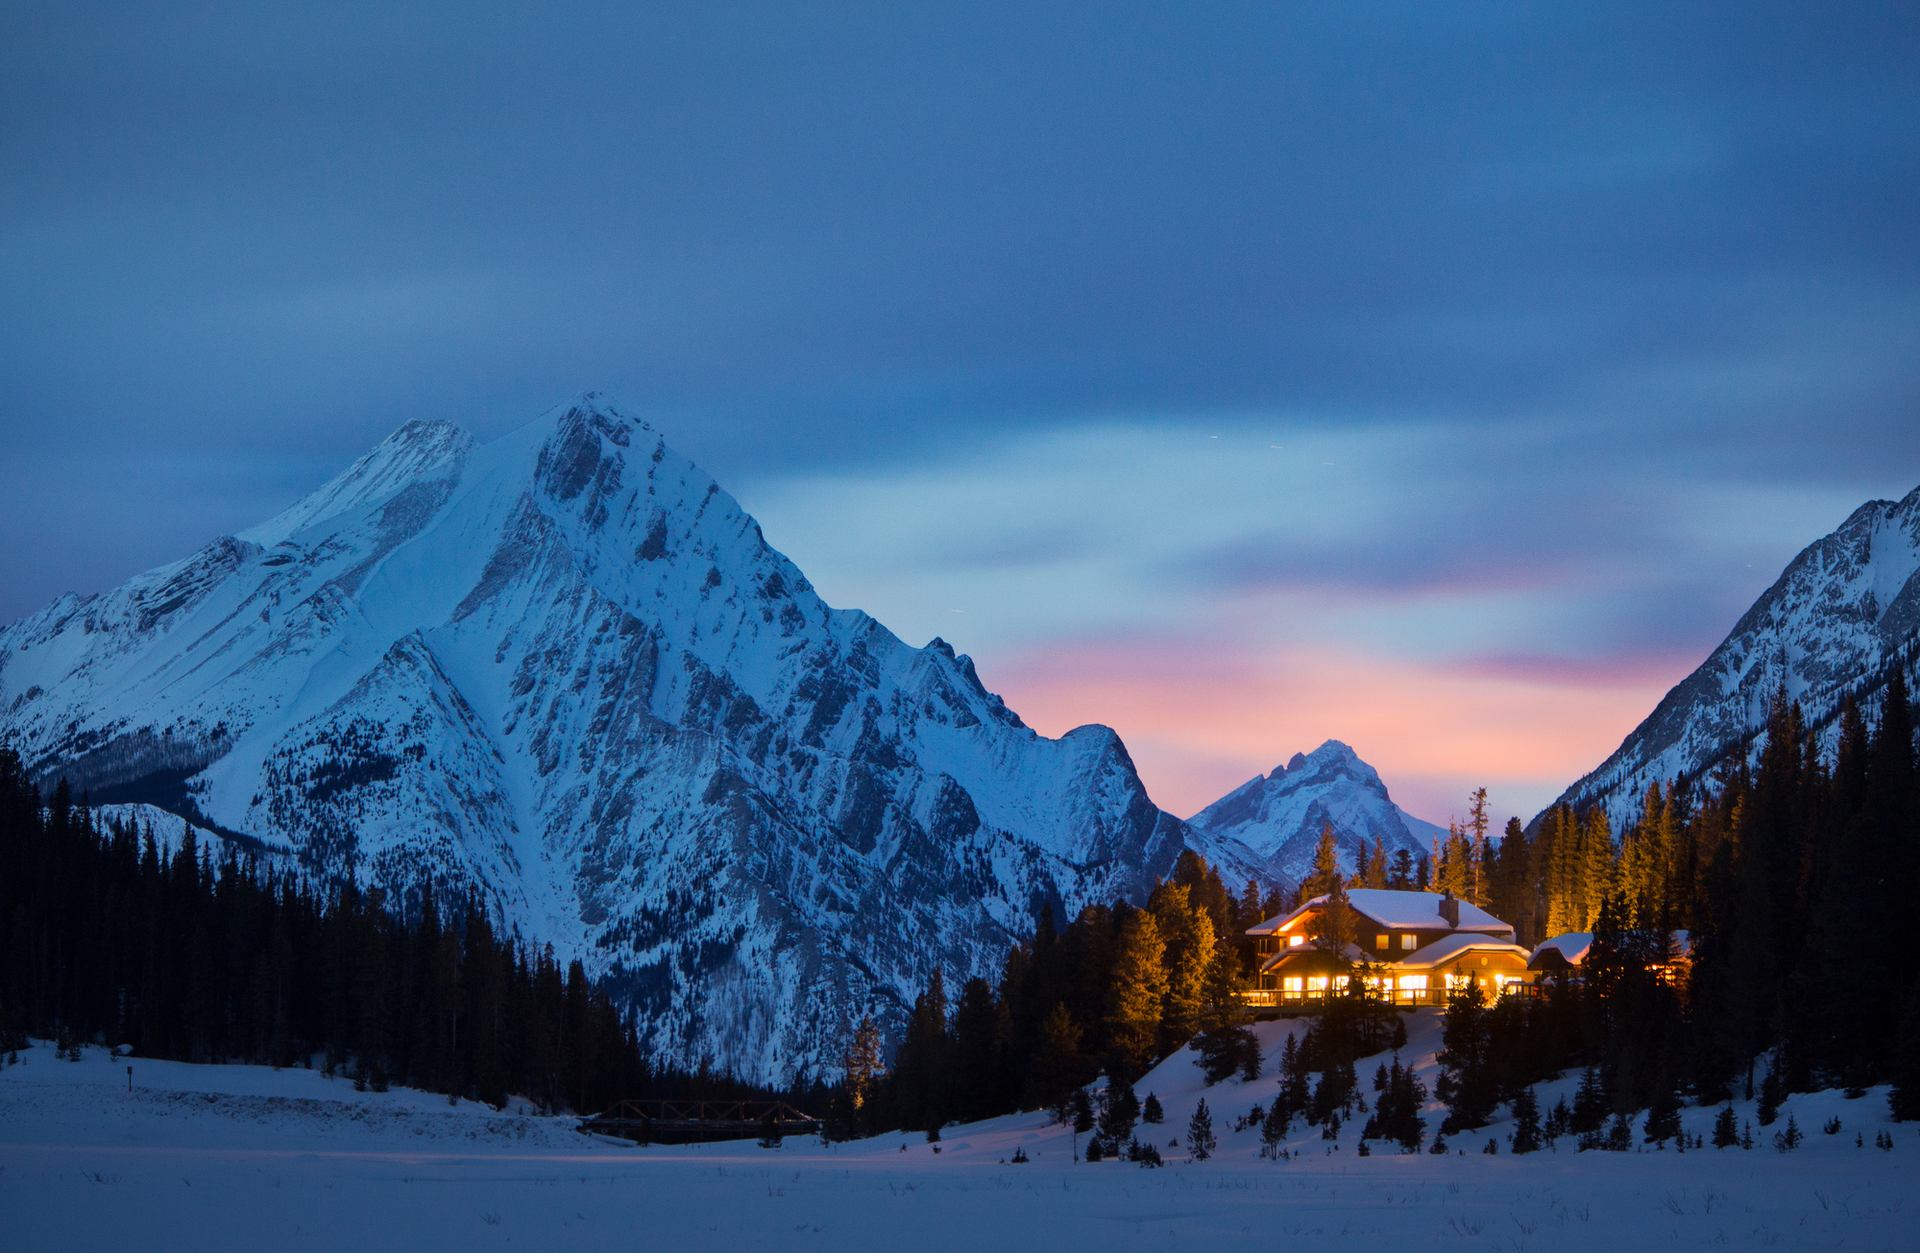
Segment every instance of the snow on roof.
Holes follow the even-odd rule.
[[[1549,938],[1535,947],[1530,956],[1530,962],[1539,959],[1544,953],[1555,952],[1570,965],[1579,965],[1583,963],[1592,945],[1593,935],[1589,932],[1573,932]]]
[[[1593,944],[1593,934],[1589,932],[1573,932],[1549,938],[1535,947],[1530,958],[1530,964],[1549,952],[1556,953],[1569,965],[1578,966],[1584,964]],[[1675,959],[1682,960],[1690,959],[1692,952],[1691,935],[1687,930],[1675,930],[1670,933],[1670,952]]]
[[[1271,973],[1283,965],[1297,964],[1307,958],[1322,958],[1316,965],[1333,964],[1335,960],[1331,951],[1310,945],[1303,946],[1282,948],[1278,953],[1267,958],[1259,968],[1259,973]],[[1356,945],[1349,943],[1344,945],[1339,960],[1349,965],[1356,966],[1374,960],[1370,955]]]
[[[1459,910],[1459,925],[1451,928],[1440,912],[1441,903],[1446,899],[1442,894],[1420,891],[1358,888],[1347,891],[1348,899],[1354,911],[1377,925],[1390,929],[1449,929],[1468,932],[1482,932],[1511,936],[1514,930],[1510,925],[1467,901],[1455,897]],[[1284,930],[1314,907],[1325,903],[1328,898],[1325,894],[1310,899],[1290,913],[1265,920],[1248,929],[1248,934],[1269,934]]]
[[[1397,968],[1419,968],[1436,966],[1468,952],[1507,952],[1523,959],[1528,957],[1528,950],[1514,943],[1476,932],[1459,931],[1443,936],[1394,963]]]

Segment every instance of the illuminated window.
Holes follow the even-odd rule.
[[[1306,936],[1303,934],[1295,934],[1288,937],[1288,947],[1297,947],[1303,945],[1306,941]]]
[[[1428,977],[1424,975],[1403,975],[1398,977],[1398,986],[1401,990],[1416,991],[1425,991],[1428,986]]]
[[[1418,941],[1417,935],[1412,933],[1404,933],[1400,935],[1400,946],[1403,951],[1412,951],[1417,947]]]
[[[1329,986],[1329,977],[1325,976],[1307,977],[1306,984],[1308,991],[1326,991]]]
[[[1389,947],[1390,937],[1387,933],[1376,934],[1375,950],[1382,951]]]
[[[1297,993],[1302,990],[1303,982],[1302,978],[1298,976],[1283,977],[1281,982],[1283,991]]]

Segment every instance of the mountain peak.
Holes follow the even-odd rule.
[[[1378,783],[1379,777],[1373,767],[1360,758],[1350,745],[1335,739],[1328,739],[1309,753],[1295,753],[1285,764],[1277,766],[1267,777],[1273,781],[1309,769],[1319,772],[1338,771]]]
[[[445,420],[413,419],[402,424],[335,478],[270,521],[241,533],[239,538],[269,546],[286,539],[302,529],[385,502],[416,482],[456,477],[475,448],[476,440],[465,428]]]
[[[1267,859],[1276,877],[1297,880],[1309,866],[1322,826],[1333,826],[1343,863],[1351,870],[1375,841],[1385,843],[1389,856],[1403,850],[1417,856],[1424,853],[1437,827],[1402,812],[1393,802],[1377,771],[1343,741],[1329,739],[1309,753],[1297,753],[1266,776],[1258,776],[1189,819],[1194,828],[1208,835],[1236,839]]]
[[[1831,743],[1842,703],[1849,694],[1870,709],[1880,693],[1890,664],[1905,658],[1911,675],[1914,644],[1920,637],[1920,487],[1898,501],[1871,500],[1856,508],[1838,528],[1800,551],[1698,668],[1671,689],[1607,759],[1565,791],[1556,803],[1604,808],[1617,824],[1631,820],[1648,785],[1683,777],[1697,779],[1758,750],[1769,699],[1783,683],[1792,694],[1824,747]]]
[[[401,899],[421,885],[478,896],[505,924],[602,974],[617,970],[638,1030],[661,1058],[689,1066],[704,1058],[764,1082],[833,1070],[843,1023],[870,1013],[896,1033],[930,969],[988,976],[1044,900],[1068,917],[1093,900],[1142,899],[1195,833],[1151,802],[1120,739],[1109,727],[1082,726],[1055,740],[1033,732],[986,689],[966,655],[940,639],[916,650],[858,611],[830,609],[719,484],[603,393],[587,392],[482,447],[451,422],[411,421],[275,522],[90,599],[87,614],[47,613],[0,631],[0,735],[88,787],[161,801],[272,844],[320,878],[353,872]]]

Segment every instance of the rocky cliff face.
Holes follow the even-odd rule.
[[[1094,725],[1049,740],[1024,725],[944,641],[911,648],[862,612],[831,609],[734,500],[644,423],[591,395],[489,445],[448,424],[411,423],[282,516],[99,596],[68,597],[0,631],[0,728],[42,773],[64,772],[100,799],[149,802],[284,850],[319,875],[355,874],[396,891],[474,891],[522,934],[582,960],[627,999],[660,1056],[770,1080],[834,1063],[845,1024],[866,1011],[892,1023],[936,963],[951,976],[990,972],[1042,900],[1067,913],[1090,900],[1141,894],[1190,841],[1241,872],[1259,860],[1226,838],[1198,836],[1151,803],[1118,737]]]
[[[1898,502],[1874,501],[1861,506],[1835,531],[1802,551],[1700,667],[1671,690],[1607,760],[1568,789],[1559,799],[1578,808],[1604,806],[1617,829],[1633,817],[1648,784],[1684,776],[1697,779],[1756,750],[1768,703],[1781,684],[1803,707],[1812,726],[1831,729],[1845,694],[1852,692],[1870,706],[1877,699],[1890,664],[1899,661],[1912,679],[1920,635],[1920,488]]]
[[[1446,830],[1402,812],[1393,802],[1377,771],[1345,744],[1331,739],[1309,754],[1298,754],[1269,774],[1252,779],[1189,819],[1191,826],[1208,837],[1245,845],[1267,862],[1270,877],[1296,882],[1308,874],[1323,826],[1332,826],[1343,866],[1349,874],[1362,864],[1376,840],[1383,842],[1389,860],[1402,849],[1417,857],[1431,854],[1434,839],[1444,838]]]

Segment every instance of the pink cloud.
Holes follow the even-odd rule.
[[[1085,722],[1106,722],[1122,734],[1156,802],[1186,816],[1245,780],[1329,738],[1343,739],[1379,770],[1398,803],[1415,814],[1440,822],[1463,811],[1468,790],[1482,784],[1490,788],[1497,813],[1528,817],[1613,750],[1689,666],[1641,658],[1560,664],[1482,658],[1452,663],[1383,659],[1314,644],[1271,654],[1189,641],[1131,640],[1080,645],[1061,644],[1016,655],[984,677],[1036,728],[1053,735]]]

